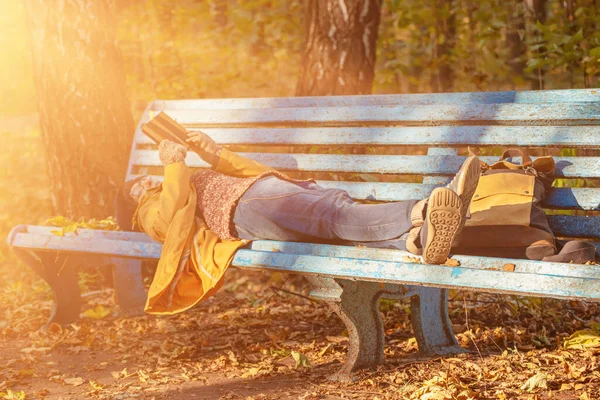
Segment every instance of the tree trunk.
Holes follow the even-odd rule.
[[[42,137],[46,151],[46,161],[49,172],[54,210],[57,214],[72,218],[88,217],[101,218],[112,215],[114,195],[124,179],[134,126],[125,86],[125,76],[121,55],[115,41],[115,25],[109,0],[63,0],[55,2],[50,6],[46,0],[27,0],[28,21],[30,26],[34,79],[38,95],[38,105]]]
[[[536,21],[540,21],[541,23],[545,23],[546,21],[547,16],[546,7],[546,0],[532,0],[533,4],[533,8]]]
[[[546,22],[547,15],[546,10],[546,0],[525,0],[526,7],[530,16],[530,20],[534,25],[539,22],[543,24]],[[530,81],[532,89],[544,90],[544,71],[542,68],[538,68],[536,72],[537,77]],[[545,48],[542,47],[534,52],[534,57],[538,57],[545,52]],[[543,40],[538,33],[538,36],[537,40],[539,41]]]
[[[506,4],[510,9],[508,14],[509,18],[507,28],[506,40],[509,52],[509,59],[508,63],[512,73],[512,81],[515,86],[521,84],[525,81],[526,55],[527,49],[524,38],[525,32],[525,22],[524,5],[522,0],[512,0]]]
[[[408,42],[412,44],[409,53],[409,93],[417,93],[421,91],[422,75],[423,75],[424,67],[423,63],[426,57],[426,39],[428,36],[427,27],[421,26],[416,29],[418,29],[418,33]]]
[[[296,89],[296,96],[323,95],[371,94],[376,56],[376,48],[380,18],[381,0],[307,0],[307,13],[305,43],[301,73]]]
[[[565,16],[566,20],[565,24],[568,28],[567,31],[569,36],[573,36],[578,31],[578,27],[576,23],[575,16],[575,10],[576,6],[574,0],[566,0],[562,2],[565,12]],[[570,88],[574,88],[575,84],[576,70],[580,62],[572,60],[567,63],[567,68],[569,76]]]
[[[431,85],[432,92],[448,92],[452,90],[454,79],[454,67],[451,56],[456,42],[456,14],[454,8],[454,0],[437,0],[435,3],[436,7],[434,11],[435,12],[437,21],[435,47],[435,53],[437,69],[436,73],[432,74]]]
[[[227,26],[228,22],[228,17],[227,13],[228,7],[228,0],[209,0],[210,14],[214,23],[217,27],[217,29],[221,31]]]

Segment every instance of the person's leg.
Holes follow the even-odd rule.
[[[420,242],[425,263],[443,263],[450,251],[452,242],[463,226],[468,207],[476,187],[480,172],[479,160],[475,157],[469,157],[448,187],[435,189],[426,201],[408,201],[380,204],[362,204],[352,200],[345,191],[336,189],[324,189],[313,183],[297,184],[270,177],[258,181],[242,197],[236,208],[234,222],[239,238],[251,240],[265,239],[319,242],[359,242],[367,246],[407,249],[416,255],[422,253],[418,247]]]
[[[477,186],[481,170],[480,160],[476,157],[472,156],[466,159],[450,184],[443,188],[435,189],[427,200],[427,204],[424,222],[414,224],[421,227],[412,230],[413,238],[417,236],[422,248],[422,252],[425,262],[435,264],[444,262],[450,252],[454,238],[459,235],[467,219],[468,209]]]
[[[407,250],[414,254],[423,255],[425,262],[430,263],[440,263],[444,262],[450,251],[453,239],[459,235],[461,230],[464,225],[469,205],[476,189],[481,170],[479,158],[470,156],[463,164],[451,183],[445,188],[439,188],[433,191],[429,198],[418,202],[413,209],[411,219],[414,226],[408,233],[399,238],[380,242],[354,243],[370,247],[387,248]]]
[[[334,189],[324,189],[313,183],[296,184],[273,177],[268,177],[257,182],[244,194],[237,205],[234,217],[235,228],[240,238],[254,240],[258,239],[374,242],[398,238],[412,229],[411,212],[417,201],[409,201],[375,204],[362,204],[355,201],[344,190]]]

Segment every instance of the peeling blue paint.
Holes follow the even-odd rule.
[[[451,278],[457,278],[461,276],[463,274],[464,270],[460,268],[452,268]]]

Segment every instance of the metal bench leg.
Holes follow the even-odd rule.
[[[412,287],[411,290],[415,292],[411,298],[411,320],[416,339],[418,344],[420,353],[425,356],[445,356],[467,352],[467,350],[461,347],[456,340],[448,314],[447,309],[447,290],[427,287]]]
[[[114,266],[113,271],[113,276],[116,298],[120,308],[122,315],[127,316],[142,315],[146,299],[146,294],[141,273],[142,264],[142,260],[120,258],[114,257],[107,260]]]
[[[335,380],[347,381],[352,379],[352,373],[359,369],[372,367],[383,362],[385,341],[383,321],[379,309],[378,300],[382,297],[393,299],[411,296],[411,320],[421,355],[426,356],[447,356],[467,352],[467,350],[459,346],[453,333],[447,310],[447,290],[441,289],[408,285],[382,284],[374,282],[356,281],[318,277],[306,277],[315,286],[310,296],[327,301],[344,323],[348,331],[350,340],[347,358],[342,368],[331,378]]]
[[[383,362],[384,347],[385,343],[383,322],[379,311],[378,302],[382,292],[381,284],[370,282],[359,282],[343,280],[336,280],[343,288],[339,302],[328,302],[346,325],[349,335],[349,348],[346,360],[343,367],[331,378],[335,380],[347,381],[352,379],[352,373],[359,369],[371,367]]]
[[[19,257],[40,276],[47,282],[53,291],[55,303],[50,317],[46,325],[47,326],[52,323],[57,323],[63,325],[76,321],[79,317],[81,305],[81,294],[78,282],[76,263],[77,258],[74,256],[64,255],[58,255],[55,253],[37,253],[20,249],[12,248]]]

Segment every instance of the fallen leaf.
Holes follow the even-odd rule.
[[[338,344],[341,343],[349,341],[349,338],[345,336],[326,336],[326,338],[329,342],[338,343]]]
[[[83,352],[90,351],[90,348],[85,346],[75,346],[67,348],[68,351],[71,352],[78,354],[78,353]]]
[[[106,309],[101,305],[96,305],[95,309],[90,309],[86,310],[83,314],[87,317],[93,319],[101,319],[107,316],[110,312],[110,310]]]
[[[318,354],[319,357],[323,357],[323,356],[327,351],[331,349],[332,345],[330,342],[329,344],[322,349]]]
[[[504,264],[502,268],[503,271],[512,272],[514,272],[516,266],[515,264],[507,263],[508,264]]]
[[[432,392],[423,394],[419,399],[420,400],[449,400],[453,398],[451,394],[446,391],[442,391],[440,392]]]
[[[79,386],[83,384],[84,382],[83,378],[79,377],[74,377],[76,378],[70,378],[64,379],[64,383],[74,386]]]
[[[105,387],[104,386],[97,382],[91,380],[90,379],[89,384],[93,389],[97,390],[101,390]]]
[[[148,381],[150,378],[150,376],[148,374],[141,370],[138,370],[137,372],[139,381],[144,383]]]
[[[562,383],[560,387],[559,391],[569,390],[573,389],[573,385],[571,384]]]
[[[530,393],[534,391],[538,388],[542,388],[547,389],[547,384],[548,376],[543,373],[539,373],[529,378],[521,387],[520,390],[525,390]]]
[[[595,332],[585,329],[587,330],[579,330],[575,332],[570,336],[563,342],[563,347],[566,349],[578,349],[582,350],[584,349],[600,347],[600,336]]]
[[[48,347],[41,347],[37,348],[33,347],[27,347],[29,348],[24,348],[20,350],[22,352],[28,354],[36,352],[45,352],[50,350],[52,348]]]
[[[291,355],[294,359],[296,363],[295,368],[304,367],[310,368],[312,366],[311,365],[307,357],[303,354],[295,351],[291,351]]]
[[[453,267],[460,266],[460,261],[457,260],[452,258],[447,258],[445,262],[441,265]]]
[[[136,374],[134,373],[128,374],[127,367],[120,371],[115,371],[111,372],[111,375],[116,379],[122,378],[126,378],[130,376]]]
[[[15,392],[11,391],[13,390],[7,390],[7,392],[0,392],[0,398],[7,400],[25,400],[25,394],[23,391]]]
[[[261,368],[259,367],[252,367],[254,368],[250,368],[249,370],[242,374],[242,378],[250,378],[255,376],[260,372]]]

